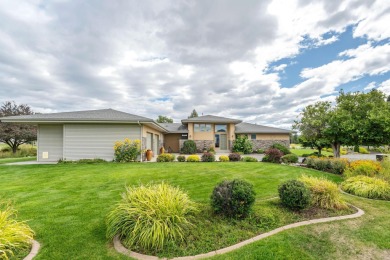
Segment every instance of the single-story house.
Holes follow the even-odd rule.
[[[218,152],[227,152],[231,150],[232,144],[237,135],[247,135],[253,144],[254,150],[260,148],[264,149],[276,142],[288,146],[290,130],[276,128],[253,124],[244,123],[240,120],[209,115],[192,118],[184,119],[179,123],[165,123],[159,124],[152,119],[115,110],[111,109],[69,112],[15,116],[0,118],[1,122],[34,124],[38,126],[38,142],[37,161],[43,161],[74,160],[99,158],[112,161],[114,157],[114,142],[128,138],[133,140],[137,139],[141,140],[141,149],[152,149],[154,154],[158,154],[160,148],[164,147],[168,152],[179,152],[185,140],[194,140],[199,151],[212,147]]]

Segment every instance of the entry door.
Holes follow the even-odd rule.
[[[227,150],[227,135],[225,134],[220,134],[220,150]]]

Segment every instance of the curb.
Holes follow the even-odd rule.
[[[31,260],[37,255],[40,248],[40,245],[38,241],[34,240],[32,240],[32,247],[30,253],[22,260]]]
[[[200,259],[224,254],[240,248],[244,246],[260,240],[286,230],[298,227],[320,223],[330,222],[335,221],[356,218],[360,217],[366,213],[363,210],[350,204],[353,207],[359,211],[355,213],[350,215],[333,217],[317,219],[299,222],[283,226],[273,230],[243,241],[237,244],[227,247],[213,251],[207,253],[190,256],[176,257],[170,259],[174,260],[185,260]],[[115,236],[113,240],[114,247],[116,251],[124,255],[132,257],[139,260],[165,260],[169,258],[159,258],[155,256],[147,255],[142,254],[134,252],[126,248],[122,245],[118,236]]]

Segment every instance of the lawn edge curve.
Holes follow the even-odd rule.
[[[233,251],[242,247],[278,233],[286,230],[298,227],[321,223],[336,221],[340,220],[351,219],[360,217],[366,213],[363,210],[353,205],[349,204],[349,205],[358,210],[353,214],[341,216],[325,218],[316,219],[304,221],[299,222],[283,226],[268,232],[261,234],[249,239],[245,240],[234,245],[213,251],[206,253],[196,255],[192,256],[188,256],[169,258],[173,260],[180,260],[201,259],[218,255],[221,255]],[[124,255],[140,260],[157,260],[161,259],[163,260],[168,258],[161,258],[154,256],[142,254],[132,251],[124,247],[121,242],[118,236],[115,236],[113,240],[114,247],[116,251]]]
[[[40,247],[40,243],[38,241],[34,240],[30,241],[32,242],[32,247],[28,255],[24,258],[22,259],[25,260],[31,260],[38,254]]]

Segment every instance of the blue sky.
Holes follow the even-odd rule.
[[[341,87],[345,91],[369,91],[374,87],[390,95],[390,27],[389,0],[361,0],[330,1],[326,0],[273,0],[251,1],[222,0],[210,1],[151,1],[83,1],[5,0],[0,3],[0,102],[11,101],[29,104],[35,111],[45,113],[110,108],[152,118],[162,115],[170,116],[177,122],[187,117],[194,108],[201,114],[210,114],[241,119],[248,122],[285,128],[289,128],[305,106],[321,100],[334,101]]]

